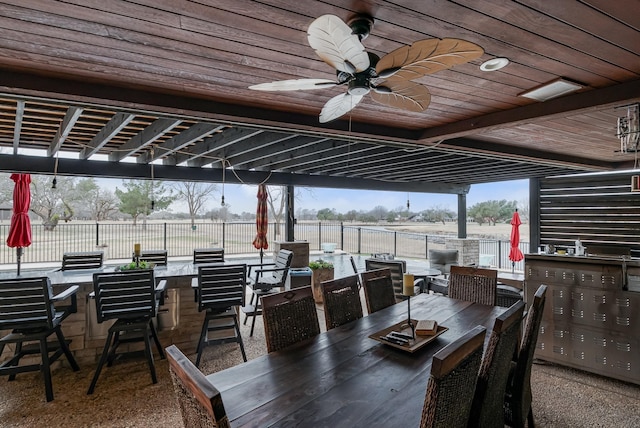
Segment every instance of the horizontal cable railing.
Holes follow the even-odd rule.
[[[191,257],[195,248],[224,247],[226,255],[259,253],[252,244],[256,234],[256,225],[252,222],[221,222],[199,223],[193,226],[189,223],[121,223],[75,223],[59,224],[52,230],[46,230],[42,224],[32,224],[32,245],[23,251],[22,263],[47,263],[61,261],[64,252],[104,251],[106,260],[118,260],[131,258],[134,244],[138,243],[146,250],[162,249],[167,250],[169,257]],[[390,253],[398,257],[426,259],[429,249],[445,249],[447,240],[456,236],[437,235],[387,230],[381,227],[369,226],[346,226],[342,223],[296,223],[294,233],[297,240],[309,242],[310,251],[323,251],[323,243],[334,243],[337,249],[356,254]],[[524,261],[517,261],[514,267],[509,259],[510,242],[506,240],[479,239],[479,264],[504,269],[524,270]],[[16,264],[16,249],[8,247],[4,241],[0,253],[0,264]],[[270,222],[267,237],[270,245],[284,234],[285,225]],[[7,237],[9,230],[9,224],[0,224],[0,235]],[[522,253],[529,253],[529,242],[519,242]]]

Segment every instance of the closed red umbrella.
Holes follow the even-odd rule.
[[[17,274],[20,275],[20,267],[23,248],[31,245],[32,240],[30,220],[28,214],[31,196],[30,189],[31,178],[30,174],[12,174],[10,178],[15,182],[13,196],[13,212],[8,237],[6,242],[9,247],[15,247],[17,255]]]
[[[260,264],[263,260],[263,250],[268,249],[267,233],[268,231],[268,217],[267,198],[268,196],[266,184],[259,184],[257,196],[258,201],[256,213],[256,225],[257,233],[252,245],[260,251]]]
[[[520,238],[519,227],[521,225],[521,221],[518,213],[517,208],[512,217],[511,223],[512,227],[510,239],[510,249],[509,258],[512,262],[512,272],[516,271],[515,270],[515,262],[523,260],[524,256],[519,247]]]

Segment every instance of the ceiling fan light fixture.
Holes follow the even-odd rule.
[[[517,95],[539,101],[544,101],[577,91],[585,86],[581,84],[564,78],[558,78],[551,81],[521,93]]]
[[[364,96],[370,92],[370,88],[369,79],[365,76],[358,74],[350,82],[349,80],[348,88],[347,92],[352,95],[359,96]]]
[[[480,65],[480,70],[489,72],[492,71],[496,71],[503,68],[509,64],[509,59],[502,57],[497,57],[499,58],[494,58],[486,61]]]

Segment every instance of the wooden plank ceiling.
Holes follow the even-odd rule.
[[[62,1],[12,0],[0,2],[0,170],[51,173],[57,160],[58,174],[149,178],[151,161],[157,178],[242,182],[337,187],[464,193],[471,184],[581,172],[618,170],[633,167],[636,153],[621,153],[616,131],[617,118],[626,114],[626,105],[640,102],[640,19],[636,0],[524,0],[509,2],[494,0],[319,1],[177,0],[70,0]],[[357,13],[367,13],[375,19],[371,34],[362,42],[366,49],[380,57],[414,41],[431,38],[462,38],[483,47],[485,53],[477,60],[415,79],[431,91],[431,103],[424,112],[410,112],[378,104],[368,96],[348,114],[329,123],[319,124],[318,113],[329,99],[345,91],[344,86],[309,91],[265,92],[248,90],[249,85],[279,80],[303,78],[336,79],[335,71],[315,54],[307,40],[306,28],[318,15],[333,14],[346,22]],[[517,95],[521,92],[560,77],[583,83],[583,90],[541,103]],[[479,64],[496,57],[507,57],[511,64],[495,72],[480,71]]]

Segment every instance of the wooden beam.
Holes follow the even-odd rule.
[[[434,182],[429,181],[405,183],[389,182],[367,179],[357,179],[341,177],[326,177],[315,175],[294,174],[278,172],[237,170],[233,174],[225,173],[225,183],[258,185],[266,180],[268,185],[298,186],[326,188],[390,191],[425,193],[460,194],[468,193],[470,186],[466,184]],[[65,176],[98,177],[128,179],[151,179],[148,165],[134,163],[60,158],[58,162],[57,174]],[[154,165],[154,176],[155,180],[178,181],[191,181],[215,183],[221,183],[223,175],[221,168],[196,168],[184,166],[179,167],[160,165]],[[18,172],[49,175],[53,174],[55,158],[0,154],[0,172]]]
[[[531,123],[593,111],[609,106],[613,107],[622,103],[628,103],[635,99],[640,99],[640,79],[617,85],[598,89],[590,90],[550,100],[545,102],[532,104],[508,110],[492,113],[482,116],[458,121],[445,125],[437,126],[423,130],[417,141],[428,143],[475,134],[481,131],[485,132],[503,127],[507,124],[511,127],[527,123]]]
[[[181,120],[163,118],[159,118],[130,139],[124,144],[119,147],[117,151],[110,153],[109,158],[110,161],[118,161],[139,151],[152,144],[155,140],[181,123]]]
[[[53,140],[50,146],[47,151],[47,156],[52,156],[56,154],[67,137],[72,130],[78,119],[81,115],[84,109],[77,107],[69,107],[62,122],[59,127]]]

